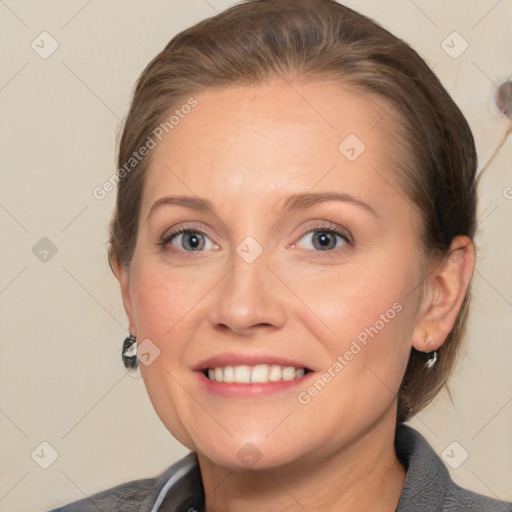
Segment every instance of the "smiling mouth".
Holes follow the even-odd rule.
[[[217,382],[245,384],[279,382],[296,380],[301,378],[313,371],[307,368],[297,368],[290,366],[260,364],[252,366],[245,365],[208,368],[201,371],[210,381]]]

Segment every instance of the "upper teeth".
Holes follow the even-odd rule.
[[[296,369],[296,367],[276,365],[260,364],[253,366],[244,365],[236,366],[216,367],[212,369],[208,369],[208,378],[213,381],[219,382],[236,383],[263,383],[281,381],[281,380],[288,381],[300,378],[305,375],[305,368]]]

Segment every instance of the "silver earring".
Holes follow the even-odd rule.
[[[127,369],[135,369],[138,367],[137,350],[137,342],[136,337],[130,334],[130,336],[125,339],[123,343],[122,358],[124,364]]]
[[[436,351],[430,352],[426,354],[427,358],[425,365],[426,368],[431,369],[435,366],[436,363],[438,358],[438,354],[437,349]]]

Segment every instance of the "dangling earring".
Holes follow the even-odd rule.
[[[426,368],[431,369],[435,366],[436,362],[437,362],[438,356],[437,350],[434,351],[426,353],[426,357],[427,359],[425,365]],[[433,340],[433,338],[427,333],[429,332],[425,332],[424,343],[429,344],[428,342]]]
[[[438,358],[438,354],[437,350],[432,352],[426,353],[427,359],[425,365],[426,368],[431,369],[435,366],[436,363]]]
[[[123,343],[122,355],[122,359],[124,364],[127,369],[135,369],[138,367],[137,350],[137,342],[136,337],[130,334],[130,336],[126,338]]]

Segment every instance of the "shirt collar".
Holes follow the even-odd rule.
[[[450,477],[446,467],[421,434],[405,424],[399,424],[396,429],[395,442],[395,448],[397,456],[406,469],[406,479],[396,512],[406,512],[412,510],[440,510],[444,501]],[[197,457],[196,453],[192,452],[165,471],[158,479],[156,487],[156,494],[149,495],[141,509],[145,512],[203,512],[205,505],[205,496]]]
[[[441,510],[451,481],[449,473],[443,462],[430,446],[422,435],[410,427],[404,424],[399,424],[396,429],[395,442],[395,448],[397,456],[406,469],[406,479],[398,506],[397,512],[404,512],[412,510]]]

